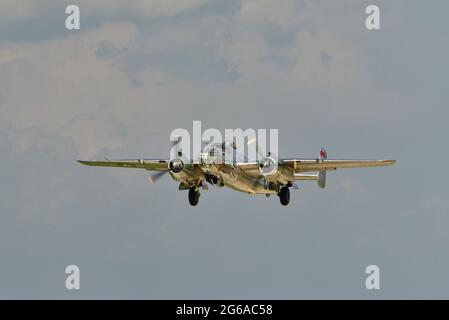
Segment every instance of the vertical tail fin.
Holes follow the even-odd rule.
[[[318,171],[318,176],[317,183],[320,188],[325,188],[326,184],[326,171],[324,170],[320,170],[322,171]],[[319,154],[319,159],[322,160],[327,159],[327,154],[326,150],[322,147]]]
[[[319,159],[327,159],[327,154],[326,150],[322,147],[319,154]]]

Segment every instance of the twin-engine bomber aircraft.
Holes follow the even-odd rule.
[[[320,188],[324,188],[326,184],[326,171],[342,168],[356,168],[385,166],[394,164],[396,160],[343,160],[327,159],[327,152],[322,148],[317,159],[279,159],[270,153],[259,156],[259,161],[250,162],[246,161],[235,161],[227,162],[221,160],[228,151],[228,146],[235,150],[235,143],[227,144],[221,143],[210,145],[201,152],[198,160],[190,162],[185,160],[180,149],[176,153],[177,157],[170,160],[144,159],[89,161],[77,160],[82,164],[90,166],[133,168],[145,169],[149,171],[158,171],[149,178],[152,183],[168,172],[173,179],[180,182],[179,190],[189,190],[188,195],[189,203],[193,206],[198,205],[200,194],[199,189],[207,190],[207,182],[218,187],[228,187],[237,191],[253,194],[264,194],[268,197],[272,194],[279,195],[280,203],[285,206],[289,204],[290,198],[290,188],[299,189],[294,181],[303,180],[315,180]]]

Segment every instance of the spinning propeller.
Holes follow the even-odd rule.
[[[262,175],[267,175],[274,174],[277,170],[277,161],[273,155],[269,152],[266,154],[257,142],[255,138],[248,141],[248,146],[253,145],[256,149],[258,157],[259,170]]]
[[[182,150],[179,146],[180,141],[181,143],[182,138],[181,136],[177,136],[175,141],[171,140],[170,143],[170,157],[172,152],[172,149],[176,146],[178,146],[175,151],[175,155],[176,157],[174,159],[170,160],[169,167],[170,171],[174,172],[175,173],[179,173],[183,170],[184,166],[184,164],[182,160],[181,161],[182,154]],[[156,173],[149,175],[148,179],[150,183],[154,183],[165,175],[168,171],[160,171]]]

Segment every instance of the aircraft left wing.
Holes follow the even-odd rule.
[[[132,168],[145,169],[151,171],[169,171],[168,166],[169,160],[155,159],[128,159],[112,160],[106,159],[101,161],[92,161],[78,160],[79,163],[90,166],[111,167]]]
[[[393,165],[395,162],[395,160],[358,160],[320,159],[285,159],[281,161],[283,165],[291,167],[295,172],[295,173],[310,172],[325,170],[334,170],[342,168],[354,168],[375,167]]]

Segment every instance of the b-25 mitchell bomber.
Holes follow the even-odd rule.
[[[290,158],[281,159],[269,152],[264,155],[258,147],[258,161],[226,161],[226,154],[230,152],[236,152],[235,143],[214,143],[206,146],[199,155],[198,159],[191,161],[185,158],[180,148],[174,152],[176,156],[171,159],[131,159],[92,161],[77,160],[79,163],[90,166],[134,168],[157,172],[149,177],[150,182],[154,182],[167,173],[176,181],[179,182],[179,190],[188,190],[188,197],[190,205],[195,206],[199,203],[200,189],[207,190],[209,184],[218,187],[228,187],[234,190],[250,194],[263,194],[268,197],[273,194],[278,196],[282,205],[287,206],[290,201],[290,188],[297,189],[296,181],[307,180],[316,181],[319,188],[326,188],[326,171],[347,168],[357,168],[387,166],[394,164],[396,160],[367,160],[327,159],[327,154],[324,148],[321,149],[318,157],[314,159]],[[255,142],[250,140],[249,144]]]

